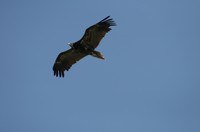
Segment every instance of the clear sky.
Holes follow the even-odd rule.
[[[0,0],[0,73],[0,131],[3,132],[200,132],[200,7],[200,0],[81,0]],[[58,54],[62,51],[69,49],[68,42],[75,42],[81,38],[85,29],[99,21],[109,15],[116,21],[117,25],[112,31],[108,33],[102,41],[97,50],[103,52],[106,59],[105,61],[88,56],[76,64],[67,72],[65,72],[65,78],[57,78],[53,76],[52,66]]]

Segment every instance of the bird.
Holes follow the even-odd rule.
[[[59,77],[64,77],[64,72],[69,70],[72,66],[74,64],[78,61],[87,56],[90,55],[99,59],[105,60],[103,59],[105,59],[102,53],[98,51],[95,50],[104,36],[111,30],[110,26],[116,26],[116,24],[114,20],[108,16],[106,17],[100,21],[86,29],[84,34],[82,38],[76,42],[70,43],[68,43],[70,47],[70,49],[60,53],[59,54],[57,57],[53,66],[54,76]]]

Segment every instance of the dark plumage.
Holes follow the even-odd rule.
[[[71,48],[68,50],[60,53],[57,58],[55,62],[53,67],[54,75],[58,77],[64,77],[64,71],[66,70],[68,71],[71,67],[71,66],[84,57],[88,55],[91,55],[100,59],[104,59],[103,55],[100,52],[96,51],[95,50],[95,49],[99,44],[102,39],[105,35],[105,34],[111,30],[110,26],[116,26],[115,22],[110,18],[109,20],[110,15],[99,22],[92,26],[86,29],[86,30],[82,38],[78,41],[74,43],[71,43],[69,44]]]

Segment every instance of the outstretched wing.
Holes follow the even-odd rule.
[[[101,40],[105,35],[105,34],[111,30],[110,26],[116,26],[116,24],[111,18],[109,19],[110,16],[108,16],[102,20],[94,25],[90,27],[87,29],[86,30],[84,35],[80,41],[82,42],[79,42],[83,45],[89,46],[95,49],[98,45]]]
[[[71,66],[84,57],[88,55],[89,54],[87,54],[83,52],[78,51],[80,50],[76,50],[71,48],[71,49],[68,50],[64,52],[61,52],[58,56],[55,62],[53,68],[54,74],[57,78],[57,76],[62,77],[64,77],[64,71],[66,70],[68,71],[71,67]]]

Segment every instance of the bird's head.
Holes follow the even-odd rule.
[[[68,45],[72,48],[74,48],[73,44],[75,43],[68,43]]]

